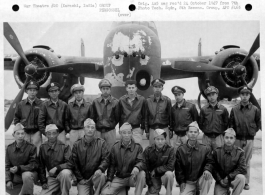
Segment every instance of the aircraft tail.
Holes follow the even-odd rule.
[[[81,56],[84,57],[85,55],[85,47],[83,39],[81,37]]]
[[[201,53],[201,38],[199,39],[198,50],[198,56],[199,56],[203,55]]]

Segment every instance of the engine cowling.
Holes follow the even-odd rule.
[[[202,92],[207,86],[206,79],[209,78],[211,85],[218,87],[219,91],[219,96],[221,99],[226,98],[230,99],[238,97],[238,91],[237,93],[238,88],[244,85],[241,79],[233,72],[218,72],[216,73],[206,73],[204,77],[199,78],[199,87]],[[233,68],[242,62],[246,56],[247,56],[248,52],[242,49],[234,48],[230,48],[224,50],[220,52],[212,59],[211,64],[219,67],[228,68]],[[244,76],[245,80],[250,88],[253,88],[258,78],[258,65],[254,57],[250,57],[250,58],[245,65],[246,73]]]

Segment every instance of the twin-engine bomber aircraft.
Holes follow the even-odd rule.
[[[208,56],[200,56],[200,51],[198,57],[180,58],[161,58],[161,47],[156,26],[154,22],[136,21],[138,22],[113,22],[111,29],[105,40],[103,48],[103,59],[84,57],[84,43],[81,44],[81,57],[73,57],[57,55],[49,46],[41,45],[34,46],[33,48],[24,52],[18,39],[14,31],[8,23],[4,23],[4,36],[19,55],[15,60],[10,57],[5,57],[4,62],[4,66],[5,70],[13,70],[15,80],[21,90],[20,91],[11,105],[5,118],[5,129],[7,130],[12,122],[15,108],[18,102],[22,99],[26,83],[31,79],[35,79],[41,85],[38,95],[39,98],[48,98],[45,88],[51,82],[57,82],[61,84],[61,92],[59,98],[66,101],[71,97],[70,89],[73,84],[78,83],[84,84],[84,77],[95,78],[99,79],[106,78],[110,80],[112,84],[112,95],[117,98],[121,97],[125,92],[125,81],[129,79],[133,79],[137,81],[138,93],[146,97],[152,94],[151,81],[156,78],[161,78],[165,80],[170,80],[194,77],[198,77],[198,81],[200,92],[198,99],[198,103],[203,92],[209,84],[216,86],[219,90],[219,99],[227,98],[228,100],[239,97],[237,91],[239,87],[246,85],[252,89],[257,81],[260,61],[259,54],[253,54],[259,47],[259,34],[248,52],[234,45],[228,45],[223,47],[216,55]],[[250,101],[255,105],[260,108],[256,98],[252,95]]]

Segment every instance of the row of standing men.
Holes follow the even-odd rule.
[[[249,101],[250,89],[244,87],[239,90],[241,99],[241,103],[231,110],[230,119],[227,109],[217,101],[218,95],[218,89],[212,86],[208,87],[205,91],[209,104],[203,107],[199,116],[195,105],[185,101],[183,96],[186,91],[183,88],[176,86],[172,88],[172,93],[175,95],[176,103],[172,108],[170,99],[162,94],[163,86],[165,82],[160,79],[153,80],[152,85],[155,93],[146,100],[135,92],[137,89],[135,81],[126,81],[126,88],[128,94],[121,97],[119,101],[110,95],[111,89],[111,84],[108,80],[104,79],[98,84],[103,95],[93,101],[92,105],[84,101],[83,97],[84,91],[84,87],[77,84],[71,88],[71,92],[75,97],[75,101],[68,105],[62,101],[58,99],[60,85],[57,83],[52,83],[46,88],[51,99],[43,103],[35,97],[39,88],[38,84],[31,80],[25,89],[28,94],[28,98],[19,103],[16,110],[14,120],[15,124],[20,123],[24,125],[26,134],[25,139],[35,145],[39,148],[41,142],[41,133],[45,135],[45,127],[49,124],[55,124],[59,130],[59,134],[58,139],[65,143],[65,134],[70,133],[70,146],[72,147],[74,142],[84,136],[84,130],[83,121],[87,118],[92,118],[96,123],[96,136],[105,139],[110,148],[116,142],[116,134],[115,127],[117,123],[122,124],[128,121],[132,127],[132,135],[135,141],[141,144],[144,130],[150,141],[150,146],[154,141],[154,135],[155,129],[163,129],[167,134],[166,139],[170,146],[170,139],[174,131],[173,144],[175,149],[181,144],[186,143],[187,139],[186,132],[188,124],[194,121],[198,121],[200,127],[204,133],[203,138],[203,143],[207,144],[213,149],[224,144],[222,133],[230,126],[236,130],[237,137],[236,144],[245,150],[248,168],[253,146],[253,139],[256,133],[260,128],[260,111],[253,105]],[[247,175],[247,185],[249,180]]]

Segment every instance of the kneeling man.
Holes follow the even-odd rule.
[[[191,123],[188,127],[187,135],[188,139],[187,143],[179,146],[176,153],[175,173],[177,182],[180,184],[180,195],[189,195],[196,191],[200,190],[200,194],[206,195],[209,191],[210,187],[212,183],[212,174],[211,174],[213,167],[214,162],[212,158],[211,149],[207,146],[198,142],[197,138],[199,134],[199,128],[196,121]],[[195,188],[198,187],[198,189]]]
[[[70,146],[65,144],[57,139],[59,132],[58,128],[55,124],[51,124],[46,126],[45,133],[48,141],[44,143],[40,146],[39,161],[40,164],[39,169],[39,173],[40,179],[42,186],[42,190],[40,195],[47,195],[60,194],[59,191],[64,195],[69,195],[69,191],[71,187],[71,181],[72,173],[70,169],[69,160],[71,153]],[[46,179],[46,168],[49,176]]]
[[[174,181],[174,173],[173,175],[175,161],[175,157],[174,148],[170,146],[166,143],[166,136],[167,136],[166,132],[162,129],[156,129],[154,133],[154,141],[155,143],[153,145],[149,146],[145,149],[144,154],[146,169],[146,181],[148,186],[148,190],[146,194],[147,195],[156,195],[160,192],[162,184],[163,183],[166,189],[166,195],[171,195],[172,193],[172,189]]]
[[[6,192],[12,195],[17,195],[18,193],[22,195],[26,194],[33,195],[34,184],[37,180],[37,170],[38,166],[37,159],[37,147],[32,144],[24,140],[25,134],[24,127],[21,123],[17,123],[14,129],[13,135],[15,139],[15,141],[7,146],[6,153],[5,163],[6,183]]]
[[[110,165],[108,169],[107,178],[107,183],[105,187],[102,191],[102,195],[117,195],[126,194],[126,190],[130,187],[135,187],[135,195],[139,195],[142,194],[142,191],[145,184],[145,177],[144,166],[143,151],[142,147],[139,143],[135,143],[132,137],[132,127],[129,123],[125,122],[120,129],[121,140],[116,142],[113,146],[111,150],[110,159]]]
[[[245,175],[247,171],[243,149],[240,148],[234,145],[236,139],[236,135],[235,131],[231,128],[230,128],[225,131],[224,140],[224,146],[217,148],[213,153],[213,158],[215,162],[215,168],[213,172],[213,175],[216,181],[214,191],[214,195],[221,195],[230,193],[229,187],[231,186],[233,189],[233,195],[240,195],[245,185],[246,180]]]

